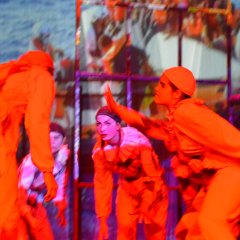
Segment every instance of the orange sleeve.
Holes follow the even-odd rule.
[[[97,217],[108,217],[110,214],[112,210],[112,200],[113,180],[112,173],[104,168],[103,160],[101,156],[100,152],[95,152],[93,155],[95,173],[94,174],[94,187],[95,205],[95,209]]]
[[[176,128],[195,141],[203,145],[207,149],[216,153],[222,154],[228,157],[235,158],[239,163],[240,153],[240,131],[233,126],[226,120],[205,106],[194,103],[190,101],[188,103],[186,100],[186,103],[181,105],[174,113],[174,121]]]
[[[164,129],[162,126],[163,121],[159,120],[152,119],[143,115],[143,114],[132,109],[119,104],[116,104],[116,106],[113,110],[120,118],[132,127],[134,127],[138,129],[138,130],[142,132],[149,137],[160,140],[166,141],[170,140],[168,134]]]
[[[49,127],[50,121],[50,115],[54,97],[55,91],[54,81],[51,75],[46,71],[40,68],[33,68],[32,73],[33,77],[30,81],[31,92],[30,94],[25,116],[25,122],[26,130],[28,134],[32,159],[33,163],[42,171],[52,172],[54,163],[54,160],[52,156],[51,150],[49,133],[50,129]]]

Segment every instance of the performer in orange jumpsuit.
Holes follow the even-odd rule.
[[[8,240],[12,239],[17,240],[17,225],[19,218],[19,209],[17,203],[18,186],[17,183],[17,167],[16,154],[19,138],[19,127],[23,118],[30,143],[30,150],[32,154],[32,159],[34,163],[43,173],[47,191],[45,198],[46,202],[50,200],[56,195],[57,187],[53,174],[52,174],[54,162],[51,151],[49,133],[49,128],[50,114],[55,92],[53,74],[53,62],[49,55],[40,51],[30,51],[23,55],[16,61],[12,61],[0,65],[0,84],[1,88],[0,93],[0,177],[0,239]]]
[[[222,239],[235,240],[239,233],[240,205],[240,132],[228,122],[217,114],[206,107],[202,101],[197,99],[191,98],[196,88],[196,81],[191,71],[183,67],[173,67],[164,71],[155,90],[154,100],[157,105],[165,105],[168,109],[168,115],[166,120],[153,120],[133,110],[117,104],[113,98],[110,89],[106,89],[105,96],[108,103],[109,107],[125,121],[129,124],[138,128],[151,137],[163,140],[170,151],[175,152],[175,156],[172,160],[172,166],[181,186],[182,194],[187,206],[186,211],[176,229],[176,235],[177,239],[192,239],[217,240]]]
[[[163,179],[163,170],[159,164],[159,160],[152,147],[149,141],[144,135],[134,128],[128,127],[121,127],[120,118],[105,106],[99,109],[96,115],[97,130],[99,138],[93,150],[93,156],[95,170],[94,179],[95,206],[97,216],[100,222],[99,240],[108,239],[108,232],[107,219],[110,214],[112,209],[113,174],[115,173],[119,175],[116,203],[117,235],[117,240],[125,240],[136,239],[137,224],[141,217],[142,221],[143,219],[146,238],[150,240],[162,240],[166,239],[165,233],[168,203],[166,188]]]

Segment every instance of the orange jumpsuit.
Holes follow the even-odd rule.
[[[123,240],[136,239],[137,224],[141,215],[143,218],[146,238],[152,240],[156,239],[161,240],[165,239],[165,234],[167,211],[168,204],[166,187],[162,179],[163,170],[161,169],[157,155],[154,152],[148,139],[136,129],[128,127],[122,128],[123,133],[123,137],[121,145],[117,147],[106,145],[102,148],[100,141],[96,143],[93,152],[93,157],[95,170],[94,179],[95,206],[97,217],[103,217],[107,218],[111,212],[112,203],[113,179],[113,173],[119,174],[119,186],[117,191],[116,206],[116,213],[118,229],[117,234],[117,240]]]
[[[122,106],[118,107],[114,110],[124,121],[142,130],[148,135],[159,139],[163,139],[166,145],[171,151],[175,151],[176,155],[172,161],[173,170],[180,181],[182,193],[187,205],[187,210],[176,229],[176,234],[178,239],[185,239],[217,240],[221,239],[234,240],[239,233],[240,205],[240,132],[228,122],[212,111],[207,108],[200,100],[194,99],[186,99],[179,102],[170,112],[168,116],[168,121],[154,120],[147,118],[136,112],[128,109]]]
[[[52,172],[54,161],[51,152],[49,133],[49,128],[50,114],[55,92],[54,81],[49,71],[53,71],[53,64],[50,58],[42,52],[36,51],[31,51],[20,57],[18,61],[13,61],[3,65],[3,71],[0,64],[0,81],[2,85],[0,93],[0,160],[0,213],[0,239],[16,239],[16,227],[19,216],[19,209],[17,205],[17,195],[18,191],[17,180],[17,167],[16,154],[19,138],[19,127],[24,115],[25,127],[29,137],[31,154],[34,164],[42,171]]]

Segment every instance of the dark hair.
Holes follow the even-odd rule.
[[[98,115],[105,115],[113,119],[117,122],[120,123],[121,121],[120,117],[112,111],[106,106],[104,106],[100,108],[97,112],[95,117],[96,119]]]
[[[56,132],[60,133],[64,138],[65,136],[65,132],[62,126],[55,122],[51,122],[50,125],[50,132]]]

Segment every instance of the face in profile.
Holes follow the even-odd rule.
[[[154,102],[158,105],[162,105],[169,106],[171,103],[173,99],[173,90],[168,79],[165,75],[162,75],[159,82],[156,87],[155,89]]]
[[[102,140],[110,142],[113,141],[119,137],[120,124],[110,117],[106,115],[98,115],[96,119],[96,121],[97,131],[100,136]]]
[[[51,133],[50,131],[50,135],[51,149],[53,154],[59,151],[64,142],[64,138],[65,139],[62,134],[58,132],[52,131]]]

